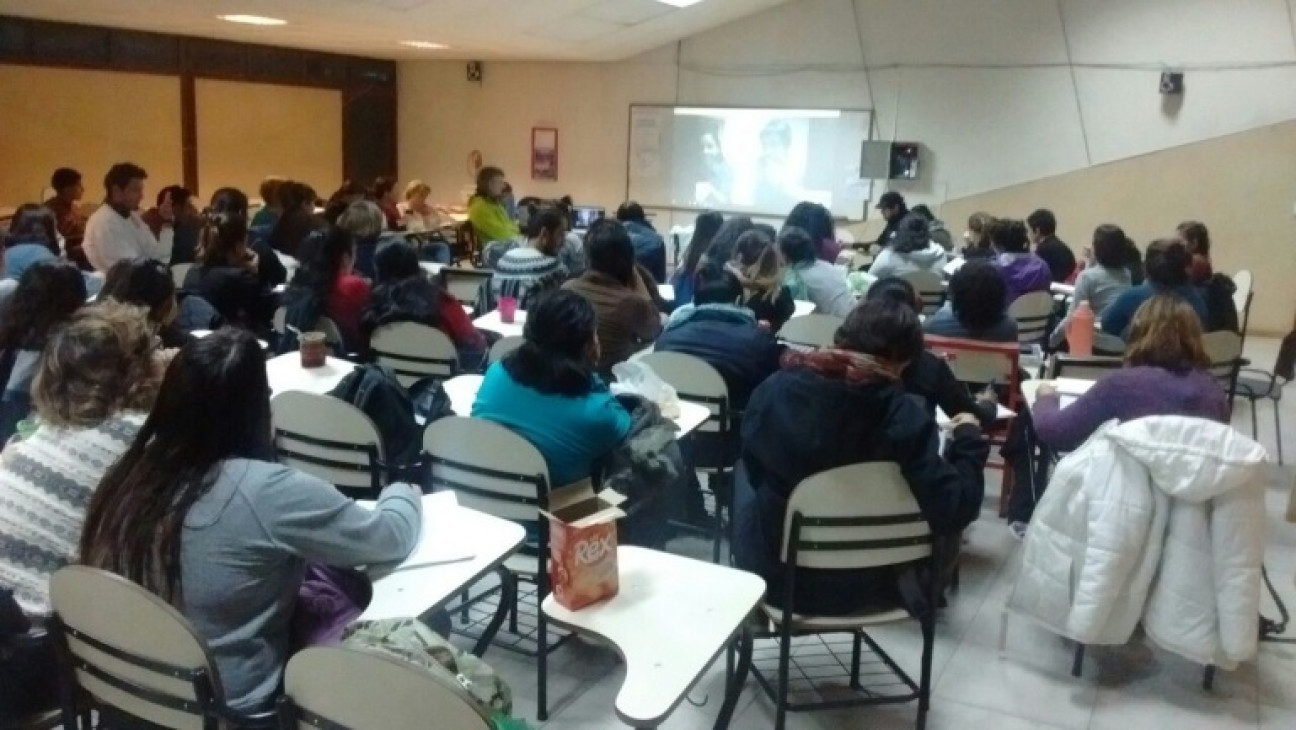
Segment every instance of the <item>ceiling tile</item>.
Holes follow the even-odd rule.
[[[656,0],[605,0],[585,10],[581,14],[587,17],[628,26],[635,25],[676,10],[672,7]]]

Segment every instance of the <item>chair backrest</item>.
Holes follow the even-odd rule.
[[[699,404],[708,408],[710,414],[707,420],[699,427],[699,431],[719,433],[722,439],[727,439],[732,425],[732,415],[727,385],[718,371],[704,360],[695,356],[673,352],[650,352],[637,359],[647,365],[663,380],[675,389],[680,400]]]
[[[374,423],[360,408],[333,396],[294,391],[283,391],[270,399],[275,447],[279,462],[332,483],[349,496],[360,498],[376,498],[381,488],[384,456],[381,435]]]
[[[341,349],[346,345],[339,327],[334,320],[326,316],[321,316],[316,322],[315,329],[325,335],[325,340],[329,346]]]
[[[923,303],[923,314],[930,315],[936,312],[944,302],[946,293],[944,281],[941,274],[925,270],[916,270],[900,274],[899,277],[907,281],[913,286]]]
[[[424,324],[409,322],[398,322],[381,326],[374,331],[371,337],[370,346],[377,363],[391,368],[403,386],[408,387],[424,377],[435,376],[445,379],[453,376],[459,372],[458,355],[453,341],[441,330]]]
[[[492,271],[477,269],[467,269],[455,267],[446,267],[441,270],[442,283],[448,293],[461,303],[472,306],[476,304],[479,291],[484,283],[489,281],[493,275]]]
[[[834,343],[835,333],[844,322],[844,318],[833,315],[818,313],[813,313],[806,315],[792,318],[786,322],[779,332],[779,338],[790,343],[818,348],[831,347]]]
[[[1231,398],[1235,392],[1236,380],[1241,363],[1242,339],[1238,333],[1223,330],[1203,334],[1203,346],[1211,362],[1210,372],[1219,381]]]
[[[548,470],[543,457],[530,442],[503,426],[486,420],[455,416],[442,418],[430,423],[424,433],[423,447],[429,462],[433,489],[448,489],[456,492],[459,503],[463,506],[527,525],[538,525],[542,535],[547,535],[547,528],[537,510],[546,504],[549,487]]]
[[[1232,278],[1236,289],[1233,295],[1234,305],[1241,321],[1245,318],[1244,312],[1249,311],[1250,302],[1253,291],[1253,274],[1248,270],[1244,269],[1237,272]]]
[[[1048,333],[1048,324],[1053,311],[1054,301],[1050,293],[1037,291],[1020,296],[1012,302],[1007,312],[1018,324],[1018,341],[1023,344],[1032,344],[1042,341]]]
[[[1088,380],[1096,380],[1113,371],[1121,368],[1124,364],[1123,359],[1119,357],[1099,356],[1080,356],[1059,354],[1050,361],[1047,375],[1048,379],[1065,378]]]
[[[182,288],[188,273],[193,268],[194,264],[188,263],[179,263],[170,265],[170,270],[174,284],[177,289]]]
[[[332,730],[368,730],[376,728],[409,728],[434,726],[440,730],[488,730],[494,725],[462,687],[418,665],[376,652],[338,646],[315,646],[304,649],[293,656],[285,669],[285,711],[281,711],[282,730],[317,730],[322,727]]]
[[[846,465],[815,474],[799,482],[789,498],[780,550],[783,561],[790,566],[815,569],[850,570],[901,564],[929,557],[932,550],[932,536],[928,525],[898,465],[890,461]]]
[[[96,705],[104,705],[165,728],[216,730],[215,717],[224,700],[216,668],[203,640],[181,614],[156,595],[118,575],[85,566],[68,566],[57,571],[50,579],[50,598],[54,616],[51,628],[61,646],[64,676],[86,692]]]
[[[501,338],[490,348],[487,359],[487,363],[495,363],[500,361],[509,354],[520,347],[524,341],[524,337],[515,335]]]
[[[979,387],[991,382],[1005,386],[1008,394],[1007,407],[1016,411],[1020,394],[1018,385],[1020,378],[1020,346],[1016,343],[995,343],[927,335],[924,339],[927,348],[944,358],[959,381]]]

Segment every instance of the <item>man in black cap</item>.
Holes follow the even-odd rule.
[[[876,207],[881,213],[887,224],[877,241],[881,245],[888,245],[896,232],[900,227],[901,223],[910,213],[904,198],[900,193],[893,191],[888,191],[881,196]]]

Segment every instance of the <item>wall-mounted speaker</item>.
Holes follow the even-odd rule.
[[[1163,72],[1160,77],[1159,88],[1160,93],[1164,95],[1179,95],[1184,93],[1184,74],[1179,72]]]
[[[483,79],[483,64],[479,61],[469,61],[466,68],[467,80],[474,83],[481,83]]]
[[[892,142],[889,171],[889,178],[894,179],[916,180],[919,176],[920,144],[913,142]]]

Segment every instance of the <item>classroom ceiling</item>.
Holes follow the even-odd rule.
[[[43,19],[310,49],[392,59],[504,59],[605,61],[623,59],[667,44],[790,0],[704,0],[682,9],[657,0],[129,0],[3,0],[0,13]],[[215,17],[230,14],[260,15],[285,20],[287,25],[272,27],[233,24]],[[417,49],[401,45],[401,41],[422,41],[450,46],[444,50]]]

